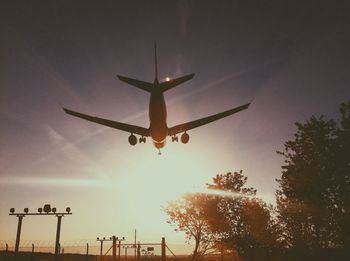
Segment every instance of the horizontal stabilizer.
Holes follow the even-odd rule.
[[[193,78],[194,76],[194,74],[189,74],[191,75],[188,75],[167,81],[160,83],[160,88],[163,92],[168,90],[172,88],[189,80]]]
[[[182,124],[177,125],[173,127],[169,128],[168,133],[169,137],[177,134],[209,123],[220,119],[236,113],[246,109],[249,107],[250,103],[247,104],[243,105],[220,113],[203,118],[189,122]]]
[[[77,112],[64,108],[63,109],[66,113],[71,115],[77,117],[99,124],[106,126],[124,131],[131,133],[140,135],[146,137],[150,136],[149,134],[149,130],[143,127],[122,123],[97,117],[91,116]]]
[[[139,88],[143,90],[148,92],[152,92],[152,90],[153,84],[151,83],[146,82],[134,79],[128,78],[123,76],[117,75],[117,76],[119,79],[120,80],[134,86]]]

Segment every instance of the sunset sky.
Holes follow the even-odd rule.
[[[283,143],[294,136],[296,121],[304,122],[312,115],[324,115],[328,118],[339,118],[338,104],[350,99],[350,32],[349,4],[339,0],[336,5],[328,1],[303,1],[303,5],[290,1],[182,1],[2,1],[0,11],[0,240],[15,240],[17,219],[8,215],[10,206],[21,212],[25,206],[34,211],[48,202],[62,211],[69,205],[74,215],[63,218],[61,240],[94,239],[99,236],[125,236],[129,242],[133,241],[134,228],[138,230],[139,240],[158,241],[163,236],[171,243],[184,243],[184,236],[168,225],[161,206],[187,192],[201,191],[215,174],[242,170],[248,178],[248,185],[257,188],[259,197],[273,204],[283,158],[275,152],[283,149]],[[202,127],[189,131],[190,140],[187,145],[168,141],[160,157],[149,138],[145,144],[128,145],[128,133],[108,128],[64,114],[61,106],[84,113],[127,123],[148,127],[148,112],[149,94],[117,80],[117,74],[152,82],[154,78],[153,41],[158,45],[159,80],[195,73],[194,79],[165,93],[168,113],[168,127],[253,102],[247,110]],[[55,217],[26,217],[23,222],[22,240],[54,239],[56,226]]]

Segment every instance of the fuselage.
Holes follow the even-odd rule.
[[[165,103],[163,92],[157,89],[158,84],[155,80],[154,87],[154,91],[151,92],[149,107],[149,115],[150,125],[149,129],[150,131],[150,135],[153,141],[155,147],[159,149],[164,147],[167,135],[168,135],[167,118],[166,104]]]

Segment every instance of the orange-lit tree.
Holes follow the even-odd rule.
[[[241,172],[237,172],[217,175],[213,178],[213,184],[207,184],[208,189],[207,193],[203,193],[189,194],[177,201],[170,203],[165,210],[169,217],[168,222],[177,226],[177,229],[186,233],[188,239],[195,239],[195,245],[192,260],[197,260],[204,254],[206,250],[214,248],[221,252],[225,250],[251,259],[255,256],[261,258],[268,253],[275,248],[278,241],[277,225],[271,215],[272,207],[255,197],[256,190],[245,186],[247,179]]]
[[[168,216],[167,222],[178,227],[174,230],[178,231],[177,230],[185,232],[188,241],[194,240],[195,244],[192,256],[192,261],[200,260],[203,256],[209,249],[213,247],[214,239],[214,234],[212,234],[209,228],[206,218],[207,213],[206,209],[209,203],[210,199],[208,195],[197,193],[199,194],[187,194],[178,200],[169,203],[164,209]]]
[[[208,184],[208,188],[225,192],[217,203],[216,208],[208,212],[206,216],[212,232],[216,234],[217,241],[225,246],[229,250],[237,252],[239,256],[251,259],[253,259],[257,256],[260,258],[268,258],[267,255],[271,253],[277,246],[279,237],[279,231],[274,218],[271,215],[273,208],[261,200],[256,197],[256,189],[245,187],[247,179],[241,172],[230,173],[219,175],[213,178],[213,184]]]

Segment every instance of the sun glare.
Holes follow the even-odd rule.
[[[132,189],[133,196],[135,196],[153,204],[162,205],[171,200],[174,200],[184,193],[191,192],[200,184],[205,184],[208,180],[208,175],[212,174],[210,171],[209,161],[202,158],[201,152],[195,152],[188,146],[184,146],[181,144],[169,144],[162,151],[162,155],[157,155],[156,151],[149,148],[142,153],[143,156],[139,157],[134,164],[127,163],[121,168],[128,173],[124,178],[124,182],[128,183]],[[207,170],[210,174],[206,175]]]

